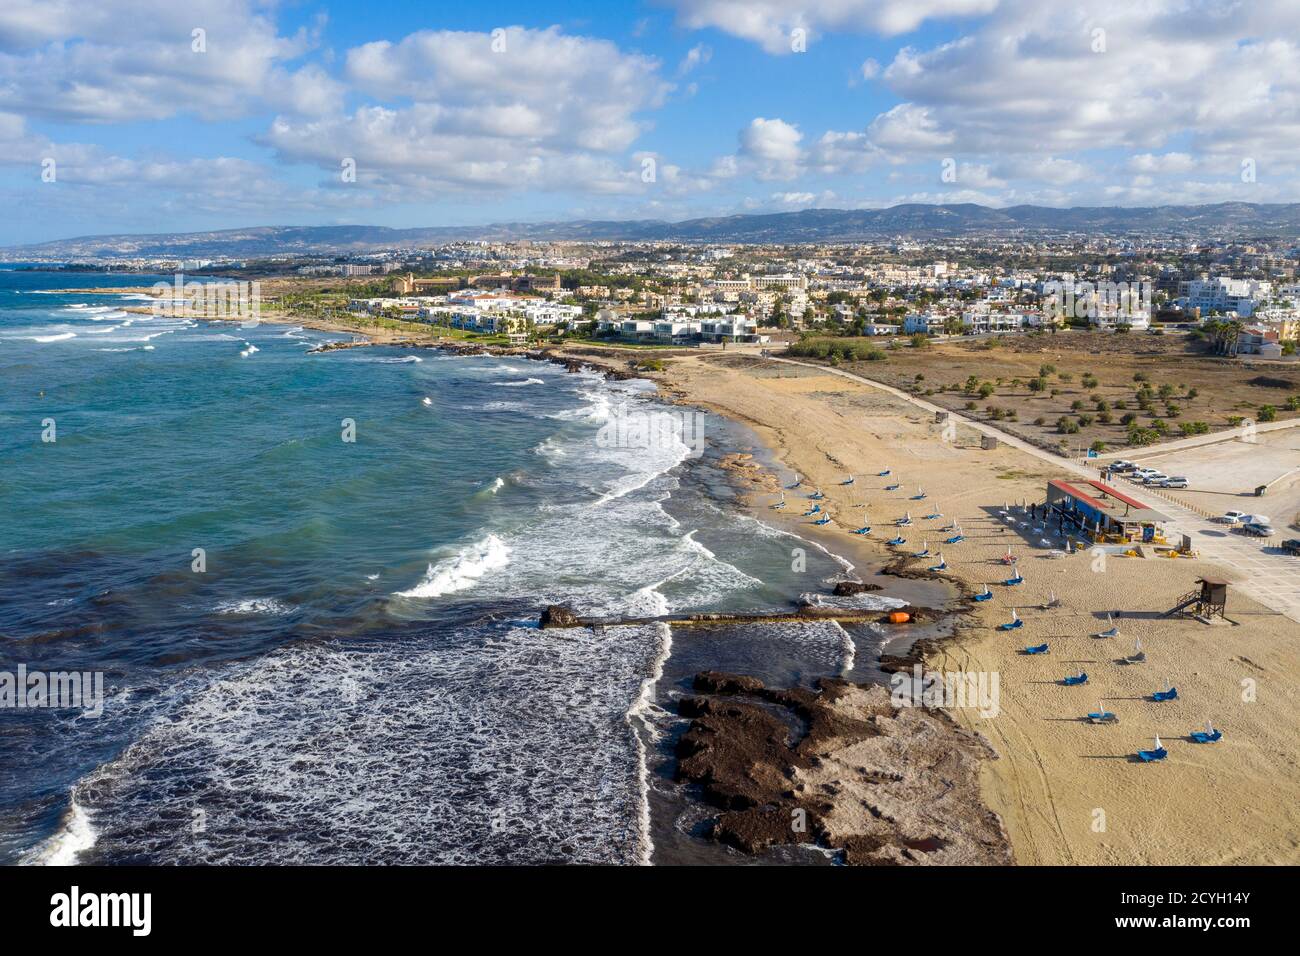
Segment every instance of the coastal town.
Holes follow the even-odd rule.
[[[80,267],[284,281],[299,276],[313,287],[346,293],[346,302],[331,298],[329,309],[430,323],[523,341],[564,334],[662,346],[707,343],[762,344],[783,333],[827,332],[862,337],[985,335],[1076,329],[1127,333],[1211,335],[1217,352],[1281,361],[1294,357],[1300,330],[1300,262],[1294,242],[1274,239],[1203,241],[1155,237],[1112,238],[1050,234],[1046,237],[918,240],[786,245],[621,242],[461,241],[417,249],[401,248],[327,257],[307,255],[249,258],[88,257]]]

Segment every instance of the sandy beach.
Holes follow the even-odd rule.
[[[805,488],[820,488],[834,522],[826,539],[848,550],[874,549],[879,560],[910,554],[926,542],[932,557],[911,562],[923,570],[942,549],[950,576],[976,589],[988,582],[995,596],[961,617],[956,632],[926,664],[933,670],[998,673],[1001,701],[996,717],[954,708],[953,717],[991,742],[1000,759],[984,762],[980,785],[985,802],[1002,817],[1018,864],[1137,864],[1294,863],[1300,860],[1300,774],[1294,741],[1300,736],[1300,657],[1296,651],[1297,624],[1229,587],[1228,622],[1207,625],[1185,616],[1162,617],[1205,573],[1240,581],[1240,572],[1199,559],[1096,557],[1085,550],[1056,558],[1027,524],[1011,525],[1001,513],[1007,504],[1042,502],[1047,479],[1062,476],[1049,463],[1007,446],[983,450],[977,433],[961,425],[948,438],[927,412],[879,390],[818,370],[717,353],[673,359],[659,378],[667,394],[747,423],[787,466],[805,477]],[[1159,764],[1140,764],[1135,751],[1152,748],[1157,733],[1170,756]],[[1210,720],[1225,734],[1217,744],[1197,744],[1187,738]],[[1001,559],[1010,546],[1025,583],[1002,586],[1011,573]],[[1120,718],[1116,724],[1092,725],[1084,717],[1100,705]],[[787,492],[787,513],[803,514],[810,491]],[[966,540],[949,546],[938,529],[956,519]],[[1144,664],[1121,664],[1139,637],[1147,659]],[[1179,699],[1157,704],[1149,696],[1172,683]],[[998,631],[1015,607],[1025,624],[1016,631]],[[1086,686],[1062,686],[1060,678],[1084,671],[1090,676]],[[1026,657],[1020,648],[1049,642],[1050,654]],[[892,522],[910,510],[914,525],[897,533]],[[876,528],[867,541],[848,533],[865,523]],[[1092,637],[1111,628],[1108,611],[1121,631],[1116,638]],[[883,541],[904,533],[906,546],[890,550]],[[771,492],[759,492],[755,505],[777,500]],[[1042,609],[1054,594],[1060,606]],[[921,520],[939,510],[943,520]]]

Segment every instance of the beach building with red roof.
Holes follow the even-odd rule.
[[[1146,504],[1100,481],[1070,478],[1049,480],[1047,491],[1047,506],[1077,526],[1095,540],[1107,540],[1155,542],[1164,540],[1164,525],[1169,518]]]

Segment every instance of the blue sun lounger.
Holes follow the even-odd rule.
[[[1178,699],[1177,689],[1172,687],[1166,691],[1157,691],[1152,694],[1152,700],[1158,702],[1163,702]]]
[[[864,526],[851,532],[852,534],[865,536],[870,534],[872,530],[870,526]]]
[[[1065,686],[1074,686],[1084,684],[1087,682],[1088,678],[1086,671],[1078,675],[1065,677],[1060,682]]]
[[[893,546],[900,546],[906,543],[906,539],[900,536],[896,536],[896,537],[888,541],[887,544]]]
[[[891,473],[891,469],[886,469],[879,472],[877,476],[882,477],[889,476]]]
[[[1207,744],[1216,742],[1222,738],[1222,731],[1215,729],[1210,725],[1207,725],[1207,730],[1193,732],[1189,734],[1190,739],[1196,743]]]
[[[885,487],[884,490],[887,491],[892,491],[896,490],[902,486],[898,484],[893,484]]]
[[[809,500],[819,501],[824,499],[824,494],[818,490],[813,494],[809,496]]]
[[[1023,626],[1023,621],[1018,618],[998,625],[997,629],[1001,631],[1007,631],[1019,628]]]
[[[941,572],[947,570],[946,560],[937,565],[929,567],[927,570],[931,572]]]
[[[829,515],[826,515],[821,518],[813,522],[813,524],[818,526],[825,525],[829,523],[831,519]]]
[[[1016,586],[1022,584],[1024,580],[1023,576],[1017,574],[1017,575],[1004,581],[1003,584],[1007,586]]]
[[[1152,750],[1138,750],[1137,755],[1142,762],[1149,762],[1160,761],[1166,759],[1168,755],[1168,751],[1162,746]]]
[[[1119,719],[1114,713],[1102,709],[1095,712],[1091,712],[1086,715],[1088,720],[1092,723],[1097,724],[1119,723]]]
[[[849,477],[849,478],[841,482],[841,486],[847,486],[855,484],[855,480],[853,477]]]
[[[987,590],[987,584],[986,589],[983,593],[973,595],[972,599],[980,602],[989,600],[993,597],[993,593]]]
[[[947,544],[953,544],[958,543],[964,540],[964,535],[958,534],[949,538],[944,542]]]
[[[1023,649],[1023,653],[1027,655],[1036,655],[1049,653],[1049,644],[1043,642],[1043,644],[1032,646],[1028,646]]]
[[[932,514],[924,516],[924,520],[935,520],[939,518],[943,517],[942,513],[937,512]]]

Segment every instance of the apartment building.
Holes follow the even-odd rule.
[[[1257,307],[1270,297],[1273,285],[1268,281],[1215,277],[1187,280],[1179,283],[1180,305],[1185,309],[1199,309],[1203,315],[1213,312],[1234,313],[1243,318],[1251,317]]]

